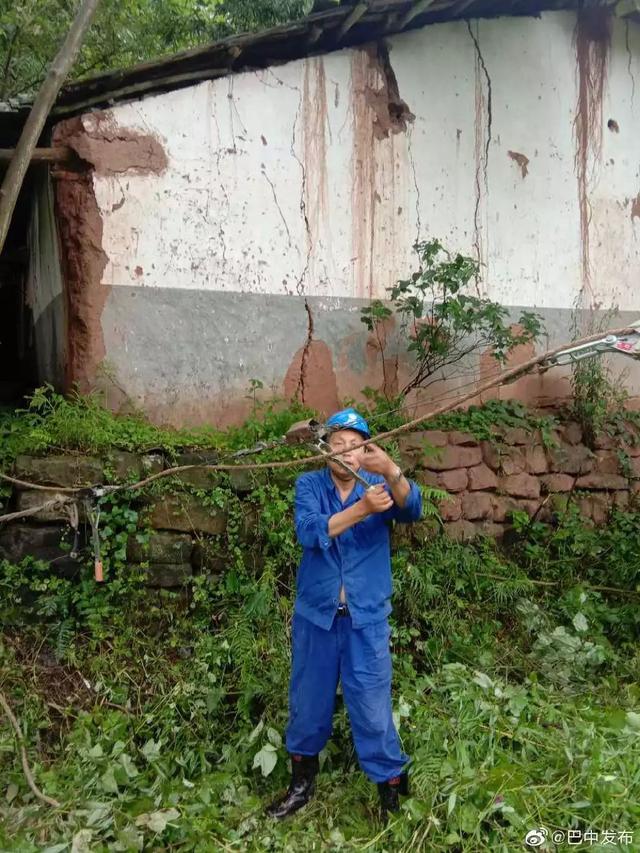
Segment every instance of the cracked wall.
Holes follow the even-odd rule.
[[[89,380],[103,361],[120,389],[113,397],[129,396],[159,419],[176,416],[182,422],[234,420],[240,413],[249,378],[260,378],[270,390],[328,409],[368,384],[395,386],[407,369],[394,348],[399,330],[389,330],[385,353],[359,322],[359,308],[415,270],[414,240],[438,236],[448,246],[477,256],[483,265],[476,291],[509,306],[533,306],[552,318],[567,317],[589,284],[589,305],[631,311],[640,310],[640,166],[636,143],[640,129],[640,99],[634,90],[640,67],[640,31],[635,25],[613,20],[604,41],[569,12],[553,12],[535,19],[522,17],[441,24],[395,36],[383,42],[210,81],[84,117],[84,135],[75,148],[93,167],[81,190],[96,205],[76,227],[89,229],[97,254],[89,276],[95,314],[79,320],[89,360],[78,347],[75,372]],[[123,160],[101,156],[119,146]]]

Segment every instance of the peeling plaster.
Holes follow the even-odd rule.
[[[375,244],[386,236],[393,243],[397,216],[395,196],[398,167],[401,155],[396,140],[401,138],[409,151],[411,126],[415,117],[399,94],[397,81],[386,46],[380,44],[353,50],[351,57],[351,103],[353,147],[352,155],[351,229],[352,235],[351,258],[356,297],[364,298],[371,297],[374,292],[373,274],[376,263]],[[383,183],[386,189],[384,196],[378,189]],[[407,165],[411,157],[407,153]]]
[[[87,169],[77,172],[70,172],[59,169],[54,172],[56,213],[59,227],[62,266],[64,271],[67,324],[65,383],[68,389],[76,385],[83,393],[91,389],[97,370],[106,353],[101,318],[110,289],[100,283],[108,260],[102,245],[103,235],[103,222],[94,191],[92,170]],[[86,152],[81,119],[69,119],[57,125],[53,138],[54,145],[79,146]]]
[[[509,150],[507,153],[510,158],[517,164],[521,171],[522,178],[525,179],[528,173],[529,158],[525,155],[521,153]]]
[[[168,167],[168,160],[164,148],[158,139],[151,134],[144,134],[118,125],[112,112],[104,111],[88,115],[82,118],[76,132],[70,137],[66,144],[74,150],[79,157],[91,165],[96,175],[103,176],[122,174],[149,174],[162,175]]]
[[[379,139],[388,138],[391,133],[405,133],[410,125],[416,118],[400,95],[397,80],[391,64],[388,47],[382,42],[378,42],[374,49],[370,48],[366,51],[369,58],[371,67],[378,72],[380,85],[375,88],[368,84],[364,90],[366,100],[372,111],[374,138]]]

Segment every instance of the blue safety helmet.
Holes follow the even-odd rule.
[[[336,431],[340,429],[352,429],[362,434],[368,440],[371,436],[368,425],[364,418],[353,408],[348,408],[334,413],[326,422],[325,425],[330,431]]]

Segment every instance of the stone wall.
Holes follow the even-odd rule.
[[[593,451],[584,445],[579,425],[569,422],[547,437],[546,446],[540,433],[517,428],[496,431],[492,441],[480,441],[468,433],[435,431],[414,432],[399,439],[403,469],[419,483],[446,490],[450,497],[439,504],[444,531],[454,539],[467,540],[482,534],[500,538],[509,526],[513,510],[522,510],[542,521],[551,521],[571,495],[585,517],[599,524],[605,522],[612,507],[626,507],[640,490],[640,445],[621,443],[602,435]],[[227,512],[203,498],[201,493],[216,483],[216,475],[202,466],[160,482],[174,485],[169,492],[135,496],[140,527],[150,531],[147,544],[131,536],[126,554],[131,565],[144,565],[150,587],[179,587],[196,572],[221,573],[228,562],[223,538],[228,522]],[[170,466],[215,464],[216,451],[183,452],[170,462],[163,453],[137,454],[116,451],[107,458],[74,455],[20,456],[14,467],[15,478],[31,483],[67,487],[136,480]],[[0,526],[0,557],[18,562],[28,555],[49,562],[56,572],[73,577],[82,564],[68,554],[73,537],[67,505],[59,504]],[[230,486],[240,499],[242,514],[238,538],[258,565],[260,560],[257,507],[246,498],[257,483],[270,479],[282,485],[292,484],[300,469],[282,472],[230,472]],[[64,493],[46,492],[17,485],[3,511],[27,512]],[[432,522],[420,522],[401,532],[419,540],[435,534]],[[90,532],[80,506],[81,546],[90,547]]]
[[[173,486],[169,493],[152,495],[139,493],[132,502],[139,512],[139,526],[149,532],[148,542],[140,543],[135,535],[129,538],[126,557],[132,566],[143,564],[148,575],[148,585],[156,587],[179,587],[197,571],[220,572],[225,564],[218,537],[226,531],[227,519],[225,511],[210,505],[193,492],[215,486],[215,474],[203,467],[197,467],[160,482]],[[171,463],[163,453],[137,454],[117,451],[104,458],[65,454],[42,457],[19,456],[12,472],[16,478],[29,483],[62,487],[88,486],[109,482],[133,482],[169,467],[184,465],[213,464],[219,459],[214,451],[200,451],[179,454]],[[71,577],[80,570],[81,560],[71,557],[69,552],[73,537],[69,514],[69,504],[62,503],[66,494],[16,486],[4,511],[30,511],[57,497],[61,499],[60,504],[8,523],[0,528],[0,557],[18,562],[28,555],[49,562],[57,573]],[[80,542],[85,560],[92,540],[83,507],[79,504]],[[233,488],[241,495],[251,490],[254,482],[247,472],[239,471],[231,478]],[[247,505],[246,522],[240,532],[241,538],[249,536],[252,509]]]
[[[480,441],[469,434],[456,431],[426,431],[413,433],[400,439],[402,465],[420,483],[446,490],[450,498],[441,502],[440,511],[445,530],[452,538],[466,540],[481,534],[501,537],[510,522],[511,512],[520,510],[542,521],[551,521],[554,514],[563,509],[570,494],[584,517],[600,524],[605,522],[612,507],[626,507],[640,489],[640,444],[626,443],[602,434],[596,441],[594,451],[584,445],[581,429],[577,423],[567,423],[547,437],[546,445],[540,432],[517,428],[497,430],[492,441]],[[629,433],[629,439],[637,440],[635,433]]]

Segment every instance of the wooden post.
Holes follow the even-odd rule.
[[[71,148],[63,146],[53,148],[47,147],[33,149],[30,158],[30,163],[40,163],[44,162],[53,163],[63,163],[72,161],[75,155]],[[0,148],[0,165],[10,163],[14,157],[16,149],[8,149]]]
[[[45,79],[38,92],[24,127],[13,157],[7,169],[0,191],[0,253],[4,245],[15,206],[33,152],[55,99],[77,55],[97,9],[100,0],[82,0],[76,16],[63,44],[51,65]]]

